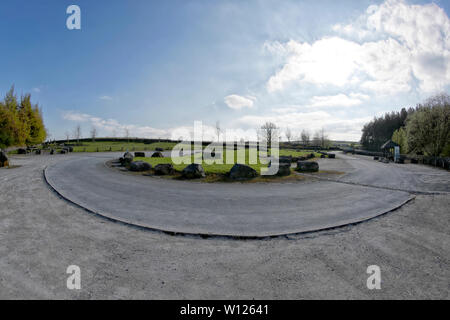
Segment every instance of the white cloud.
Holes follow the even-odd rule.
[[[115,133],[120,136],[124,134],[127,128],[131,136],[141,137],[148,138],[169,138],[171,133],[167,130],[159,129],[148,126],[143,126],[124,124],[119,123],[116,119],[105,119],[87,114],[68,111],[63,114],[63,119],[75,122],[80,122],[85,123],[102,131],[102,134],[108,135],[109,134]]]
[[[192,140],[194,137],[193,132],[194,124],[191,126],[188,125],[175,127],[166,129],[160,129],[147,126],[142,126],[131,124],[123,124],[114,119],[105,119],[87,114],[68,111],[63,114],[63,119],[79,123],[86,123],[88,127],[95,127],[100,131],[100,135],[109,136],[114,133],[118,136],[125,136],[125,130],[128,129],[130,137],[149,138],[165,138],[175,140]],[[252,129],[247,130],[239,128],[227,128],[223,127],[223,132],[225,133],[228,140],[234,139],[239,140],[240,138],[249,139],[256,139],[256,132]],[[215,126],[211,125],[203,124],[203,141],[217,141],[216,129]],[[220,139],[223,140],[225,135],[221,135]]]
[[[37,93],[40,93],[41,91],[42,90],[38,87],[34,87],[32,90]]]
[[[105,95],[100,97],[99,98],[99,99],[109,101],[113,100],[113,98],[109,96]]]
[[[239,110],[246,107],[251,108],[254,106],[254,102],[256,98],[252,96],[243,97],[238,95],[232,94],[233,95],[226,96],[224,99],[225,104],[230,108],[235,110]]]
[[[350,107],[359,105],[363,103],[363,100],[369,99],[370,97],[366,95],[358,93],[352,93],[348,95],[344,94],[340,94],[331,96],[314,96],[311,100],[311,107]]]
[[[342,36],[325,37],[310,44],[292,40],[284,44],[275,43],[264,45],[272,52],[287,56],[283,65],[267,82],[267,88],[269,92],[281,91],[293,84],[309,83],[320,86],[329,85],[344,88],[350,87],[369,90],[379,94],[392,94],[409,92],[413,89],[423,93],[428,93],[442,90],[450,84],[450,20],[443,9],[433,3],[425,5],[410,5],[402,0],[388,0],[379,6],[370,6],[367,11],[352,23],[345,25],[339,24],[334,26],[333,30]]]

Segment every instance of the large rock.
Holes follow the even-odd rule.
[[[278,171],[276,175],[279,176],[289,176],[291,173],[291,166],[290,162],[289,164],[283,163],[281,163],[280,162]]]
[[[186,178],[187,179],[191,179],[202,178],[206,176],[206,175],[203,168],[200,164],[190,164],[182,170],[182,177]]]
[[[250,179],[258,176],[258,173],[252,168],[246,165],[240,164],[235,164],[229,172],[229,177],[234,180],[241,180]]]
[[[140,172],[147,171],[151,169],[151,165],[149,163],[142,161],[135,161],[130,163],[129,170],[135,172]]]
[[[292,156],[280,156],[278,160],[278,162],[280,166],[283,165],[288,165],[290,166],[292,162]],[[272,161],[269,162],[269,168],[272,164]]]
[[[288,155],[290,156],[280,156],[279,159],[279,164],[288,164],[290,165],[292,161],[292,156]]]
[[[155,175],[170,175],[174,174],[175,171],[172,164],[159,164],[154,167],[154,171]]]
[[[156,158],[162,158],[165,156],[161,153],[163,152],[157,151],[153,153],[151,157]]]
[[[133,156],[130,152],[126,152],[120,160],[121,164],[124,166],[131,164],[131,161],[132,163],[134,158]]]
[[[319,170],[319,165],[317,162],[311,161],[298,161],[296,170],[300,172],[318,172]]]
[[[145,152],[134,152],[134,156],[137,157],[145,157]]]
[[[8,162],[8,158],[6,152],[5,152],[2,150],[0,150],[0,167],[2,167],[6,166]]]

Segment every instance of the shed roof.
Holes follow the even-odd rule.
[[[399,145],[391,140],[389,140],[381,146],[382,151],[383,150],[386,149],[390,149],[395,147]]]

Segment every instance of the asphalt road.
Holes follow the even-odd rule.
[[[134,228],[90,214],[60,198],[45,183],[42,172],[45,167],[69,159],[73,156],[52,156],[14,157],[11,162],[22,166],[14,169],[0,169],[1,192],[0,199],[0,299],[413,299],[449,299],[450,285],[450,221],[449,217],[450,197],[446,195],[418,195],[409,203],[390,213],[360,224],[327,231],[260,240],[240,240],[176,236]],[[374,264],[381,267],[381,290],[370,290],[366,287],[367,267]],[[81,290],[68,290],[66,268],[73,263],[81,267]],[[425,167],[417,166],[417,171],[429,170]],[[339,165],[350,167],[348,162]]]
[[[286,183],[218,183],[214,184],[188,181],[176,181],[159,178],[123,174],[104,165],[106,154],[95,155],[72,155],[70,159],[48,167],[45,172],[46,179],[54,189],[65,198],[95,213],[120,221],[159,230],[177,233],[245,237],[264,237],[313,231],[325,229],[362,221],[395,209],[411,199],[412,195],[403,191],[315,180]],[[360,170],[367,161],[356,159],[336,159],[322,162],[322,166],[329,169],[334,169],[350,164],[354,169],[348,170],[346,178],[358,181],[369,175],[376,185],[382,185],[385,180],[391,176],[384,174],[384,168],[376,162],[373,170]]]

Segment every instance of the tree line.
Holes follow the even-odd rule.
[[[401,153],[409,153],[422,154],[435,157],[442,156],[450,156],[450,96],[446,94],[440,94],[427,99],[424,103],[418,104],[415,108],[403,109],[399,112],[390,112],[381,117],[376,117],[370,122],[363,126],[362,132],[361,143],[364,149],[374,151],[379,151],[381,146],[390,139],[400,145]]]
[[[31,94],[24,94],[18,99],[14,91],[14,85],[6,94],[3,100],[0,101],[0,148],[6,148],[12,146],[29,146],[39,144],[45,141],[47,135],[42,116],[42,111],[37,104],[33,104],[31,101]]]

